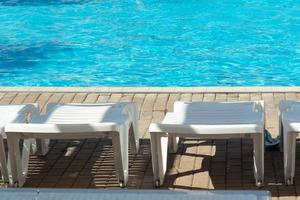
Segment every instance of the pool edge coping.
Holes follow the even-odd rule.
[[[262,92],[266,93],[283,92],[300,92],[300,87],[0,87],[0,92],[63,92],[68,93],[66,92],[97,93],[249,93]]]

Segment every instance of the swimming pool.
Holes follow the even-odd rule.
[[[296,0],[181,0],[26,0],[0,0],[0,85],[5,86],[286,86],[291,85],[300,86],[300,2]]]

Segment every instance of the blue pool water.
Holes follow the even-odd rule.
[[[162,86],[281,86],[295,85],[300,86],[300,1],[294,0],[135,0],[0,0],[0,85],[5,86]]]

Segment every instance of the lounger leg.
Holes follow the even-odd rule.
[[[128,105],[126,105],[130,107],[129,112],[131,113],[132,119],[132,123],[130,129],[130,143],[131,151],[135,154],[137,154],[139,150],[139,139],[138,124],[139,114],[138,107],[136,103],[132,103]]]
[[[0,158],[1,168],[1,172],[3,179],[3,180],[5,184],[9,184],[9,178],[7,165],[6,158],[6,154],[5,152],[3,138],[1,134],[0,135]]]
[[[257,187],[262,187],[264,182],[264,134],[262,133],[255,133],[257,134],[253,134],[253,146],[254,154],[253,152],[254,166],[254,174],[256,182]]]
[[[38,139],[36,140],[37,148],[37,154],[44,155],[46,155],[48,153],[49,149],[49,147],[50,139]]]
[[[284,141],[283,134],[283,127],[282,122],[281,115],[279,115],[279,136],[280,142],[279,146],[280,148],[280,152],[283,152],[283,142],[284,144],[283,139]]]
[[[296,140],[296,134],[292,132],[285,132],[283,133],[284,141],[283,147],[284,151],[284,171],[285,183],[288,185],[292,185],[294,181],[295,162],[295,158]]]
[[[130,144],[132,153],[137,154],[139,150],[139,141],[138,128],[136,124],[134,123],[133,123],[130,128],[129,130]]]
[[[170,135],[169,138],[169,152],[172,153],[176,153],[178,149],[178,147],[179,137],[176,137],[176,135]]]
[[[128,152],[129,134],[128,127],[124,125],[120,127],[120,131],[112,134],[112,139],[114,152],[114,156],[116,165],[117,173],[118,173],[119,181],[121,187],[125,187],[127,185],[128,179]]]
[[[20,151],[19,144],[19,138],[15,137],[16,136],[12,133],[8,134],[7,133],[7,137],[9,149],[9,156],[11,169],[12,177],[13,184],[17,184],[14,186],[20,187],[24,184],[25,180],[25,179],[22,173],[22,167]]]
[[[167,167],[167,163],[168,143],[168,137],[163,136],[165,133],[150,132],[151,140],[151,145],[152,163],[153,173],[155,186],[157,187],[163,184],[166,171]]]
[[[15,155],[15,149],[14,149],[16,145],[15,136],[14,138],[11,134],[7,135],[7,143],[9,148],[8,151],[8,157],[9,163],[11,170],[10,168],[12,179],[12,183],[14,186],[17,182],[18,181],[17,176],[17,167]]]
[[[24,177],[27,173],[28,172],[29,158],[32,148],[32,143],[34,142],[33,139],[25,139],[23,142],[23,147],[22,156],[21,160],[22,158],[22,173]]]

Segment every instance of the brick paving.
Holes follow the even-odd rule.
[[[277,110],[278,102],[282,99],[300,99],[300,93],[258,93],[254,92],[250,93],[147,93],[60,93],[42,92],[0,92],[0,104],[15,104],[36,102],[40,104],[41,113],[45,111],[45,105],[50,102],[58,102],[65,103],[69,102],[84,103],[133,101],[138,103],[140,109],[139,130],[141,141],[141,149],[138,155],[130,154],[129,173],[129,182],[128,187],[133,189],[142,188],[153,188],[149,134],[147,130],[151,122],[160,122],[167,111],[172,111],[174,100],[210,101],[265,100],[266,104],[266,127],[273,137],[278,137],[278,119]],[[248,139],[220,140],[202,140],[190,138],[182,141],[177,154],[169,154],[167,176],[162,189],[187,189],[191,190],[204,189],[258,189],[254,186],[252,152],[252,142]],[[31,155],[30,160],[29,173],[24,187],[86,188],[118,188],[118,184],[113,161],[113,152],[110,139],[70,140],[57,140],[51,141],[51,151],[45,156]],[[281,152],[275,150],[265,152],[265,185],[263,189],[270,190],[273,199],[295,199],[300,198],[300,181],[297,181],[300,176],[300,153],[297,152],[296,169],[296,180],[294,186],[284,186],[283,181],[283,161]]]

